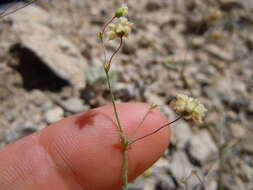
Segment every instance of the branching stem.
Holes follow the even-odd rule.
[[[104,58],[104,64],[106,64],[107,60],[105,46],[104,41],[104,37],[105,31],[108,25],[113,22],[113,21],[116,17],[115,16],[113,17],[104,25],[100,34],[100,38],[103,50]]]
[[[113,105],[113,108],[117,123],[118,126],[121,134],[120,133],[121,141],[126,141],[123,129],[123,127],[120,121],[116,106],[114,94],[113,92],[111,83],[109,73],[110,68],[112,60],[113,60],[113,58],[118,52],[121,48],[123,43],[123,39],[121,37],[120,39],[120,44],[119,46],[115,51],[110,58],[109,62],[107,63],[105,63],[104,68],[106,74],[106,78],[109,90],[110,91],[111,101]]]
[[[109,70],[111,66],[112,61],[114,57],[119,51],[121,48],[123,44],[123,39],[121,36],[120,41],[120,43],[118,47],[115,51],[111,56],[108,63],[105,65],[105,69],[109,71]]]
[[[183,117],[182,115],[180,116],[171,122],[165,124],[161,126],[157,129],[153,131],[152,132],[147,134],[143,136],[130,141],[129,145],[130,144],[132,144],[143,139],[152,135],[153,135],[161,130],[166,127],[167,127],[172,124],[181,119]]]
[[[107,22],[106,23],[103,27],[102,30],[102,34],[104,35],[106,29],[109,24],[113,22],[113,20],[117,17],[115,16],[113,17]],[[103,39],[103,36],[102,37]]]
[[[145,114],[138,126],[136,127],[133,133],[133,138],[132,136],[133,140],[136,136],[139,129],[143,124],[147,117],[151,111],[150,108]]]
[[[120,43],[118,47],[111,56],[108,62],[107,63],[106,52],[104,42],[104,34],[106,29],[109,24],[113,22],[113,21],[116,17],[115,16],[107,22],[104,26],[101,33],[100,32],[100,37],[103,49],[104,55],[104,70],[106,75],[106,79],[108,87],[110,94],[111,100],[113,107],[114,114],[116,118],[117,125],[119,130],[119,136],[123,150],[123,186],[124,190],[128,190],[128,148],[129,142],[125,135],[124,128],[120,121],[119,115],[117,109],[115,101],[115,97],[113,91],[111,82],[109,74],[110,69],[112,61],[114,57],[119,51],[121,48],[123,44],[123,37],[120,38]]]
[[[113,107],[114,112],[116,119],[117,124],[120,132],[120,135],[121,141],[123,141],[121,140],[125,141],[125,137],[122,124],[121,124],[118,113],[116,106],[114,94],[112,88],[110,79],[109,72],[106,68],[105,70],[107,83],[108,84],[108,88],[110,92],[111,100]]]

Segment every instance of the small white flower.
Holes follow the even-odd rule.
[[[112,23],[108,25],[109,30],[113,30],[113,32],[116,28],[116,25]]]
[[[115,40],[113,39],[117,38],[117,34],[113,31],[108,31],[107,34],[109,40]]]
[[[127,18],[125,17],[120,17],[119,22],[117,24],[116,32],[118,35],[123,37],[123,36],[127,37],[131,32],[133,27],[133,23],[129,22]]]

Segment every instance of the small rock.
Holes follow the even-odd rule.
[[[49,13],[48,13],[39,7],[30,6],[26,8],[26,11],[17,12],[12,18],[14,21],[14,26],[15,32],[19,35],[21,46],[28,49],[38,56],[39,59],[57,75],[63,79],[69,81],[72,85],[78,89],[85,87],[85,81],[84,70],[86,69],[87,65],[86,61],[83,58],[77,47],[70,41],[64,37],[54,32],[47,24],[51,18],[50,17]]]
[[[11,129],[8,131],[6,133],[5,141],[7,144],[18,140],[33,133],[37,132],[39,127],[35,125],[19,125],[18,127]]]
[[[162,8],[161,2],[160,4],[159,1],[153,0],[152,1],[148,1],[146,5],[146,10],[152,12],[152,11],[156,11],[160,9],[161,8]]]
[[[129,185],[128,189],[131,190],[143,190],[143,188],[145,180],[144,181],[142,177],[138,177],[135,181],[134,179],[134,182],[129,184]],[[121,190],[123,190],[122,188]]]
[[[155,190],[156,189],[155,185],[156,187],[156,180],[154,179],[150,179],[146,180],[144,185],[143,190]]]
[[[233,52],[231,51],[220,48],[218,46],[214,45],[206,45],[205,47],[204,45],[204,50],[211,54],[212,55],[222,60],[227,61],[232,61],[233,59]]]
[[[158,170],[163,169],[164,170],[169,169],[169,166],[170,164],[168,160],[164,158],[160,158],[153,166],[152,169],[154,170]]]
[[[226,9],[228,10],[234,8],[243,8],[243,4],[241,3],[244,1],[232,0],[220,0],[221,6],[222,8],[226,10]]]
[[[192,158],[196,159],[196,160],[202,164],[215,157],[217,157],[218,150],[215,144],[207,130],[201,130],[192,136],[189,141],[189,152]]]
[[[182,121],[175,123],[176,126],[173,128],[172,133],[172,143],[176,145],[179,149],[181,149],[185,148],[185,146],[189,140],[192,135],[192,132],[189,126],[186,122]]]
[[[251,155],[253,155],[253,145],[252,147],[253,141],[253,137],[249,132],[248,135],[245,139],[246,140],[242,141],[241,146],[241,151],[244,153]]]
[[[183,184],[182,183],[181,181],[187,178],[196,168],[193,166],[192,166],[185,153],[181,151],[177,151],[173,156],[170,167],[171,172],[173,176],[177,180],[179,184]],[[192,188],[197,186],[201,184],[200,183],[196,178],[197,177],[193,177],[189,179],[188,180],[188,186]]]
[[[173,156],[171,163],[171,167],[170,167],[172,175],[176,178],[179,179],[183,179],[185,177],[192,171],[193,167],[190,163],[185,153],[180,151],[181,152],[177,151]]]
[[[64,112],[62,108],[58,107],[55,107],[49,110],[45,113],[45,119],[49,124],[50,122],[50,124],[58,121],[62,119],[64,114]]]
[[[8,128],[9,124],[6,119],[0,118],[0,148],[3,143],[4,145],[5,138],[5,134],[6,136],[5,132]]]
[[[176,114],[169,106],[165,105],[163,106],[161,106],[159,107],[161,112],[164,114],[165,114],[165,116],[171,120],[176,119]]]
[[[158,182],[157,186],[159,186],[155,189],[165,190],[174,189],[176,188],[176,186],[173,180],[169,175],[165,174],[159,174],[157,177]]]
[[[236,138],[242,139],[243,138],[244,138],[247,132],[245,128],[241,125],[234,123],[235,124],[231,124],[230,128],[233,136]]]
[[[217,190],[218,189],[218,185],[217,181],[213,180],[208,180],[206,184],[205,185],[206,189],[211,190]]]
[[[164,104],[164,100],[163,98],[148,90],[146,90],[144,94],[145,99],[146,97],[147,102],[151,104],[152,103],[156,104],[157,105],[162,105]]]
[[[209,125],[214,125],[218,122],[216,121],[219,121],[220,116],[218,112],[215,111],[211,112],[212,111],[208,112],[208,113],[205,119],[205,123]]]
[[[192,45],[197,48],[203,46],[205,42],[205,39],[202,37],[196,37],[192,39]]]
[[[73,113],[78,113],[86,111],[89,109],[89,106],[85,105],[84,104],[82,100],[78,98],[70,98],[66,100],[60,102],[61,104],[64,108],[65,109],[70,112]]]
[[[250,115],[253,115],[253,101],[251,101],[250,101],[248,105],[248,107],[247,111],[252,114]],[[253,100],[253,98],[251,99]]]
[[[122,48],[122,53],[127,54],[125,55],[130,55],[135,54],[137,47],[136,43],[132,40],[128,39],[130,40],[127,40]]]

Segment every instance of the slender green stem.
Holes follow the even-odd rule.
[[[111,99],[113,106],[113,108],[116,119],[118,125],[121,135],[123,135],[122,137],[124,137],[123,130],[123,127],[120,121],[116,106],[114,94],[112,88],[111,82],[110,80],[109,71],[113,58],[121,48],[123,43],[123,39],[121,38],[120,40],[120,44],[118,48],[115,51],[110,58],[110,59],[108,63],[109,64],[105,63],[104,67],[106,75],[106,79],[108,84],[108,86],[110,93]],[[125,139],[120,139],[123,140],[125,141]]]
[[[123,127],[120,121],[118,113],[116,106],[114,94],[112,88],[111,82],[109,74],[109,69],[107,69],[111,67],[106,67],[106,64],[104,68],[106,74],[106,78],[108,86],[109,92],[110,90],[111,101],[113,106],[114,114],[116,118],[117,124],[120,132],[119,132],[121,143],[122,144],[124,149],[123,152],[123,186],[124,190],[128,190],[128,141],[124,133]],[[119,47],[111,57],[110,61],[109,61],[108,65],[110,65],[113,57],[119,50],[122,45],[122,39]]]
[[[120,135],[120,136],[125,138],[125,136],[123,132],[123,127],[120,121],[116,106],[114,94],[112,88],[110,78],[109,73],[105,68],[106,78],[107,82],[110,93],[112,105],[113,105],[113,108],[116,119],[117,124],[119,128],[121,134]]]
[[[124,159],[123,160],[124,164],[124,168],[123,172],[124,170],[123,183],[123,188],[124,190],[128,190],[128,151],[127,149],[125,150],[124,151],[123,155]]]

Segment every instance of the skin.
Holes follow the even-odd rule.
[[[115,123],[114,114],[111,106],[104,106],[90,111],[69,117],[49,126],[40,132],[24,138],[0,149],[0,190],[46,190],[77,190],[81,189],[90,190],[116,190],[120,188],[122,184],[123,166],[123,158],[122,149],[119,141],[117,125]],[[154,163],[163,153],[168,146],[170,137],[170,131],[168,128],[162,130],[155,134],[131,145],[129,151],[129,175],[130,181],[134,179]],[[121,119],[128,137],[132,137],[134,130],[148,110],[149,105],[141,103],[124,103],[117,106]],[[153,110],[139,129],[137,134],[138,138],[156,129],[167,121],[163,114],[157,110]]]

